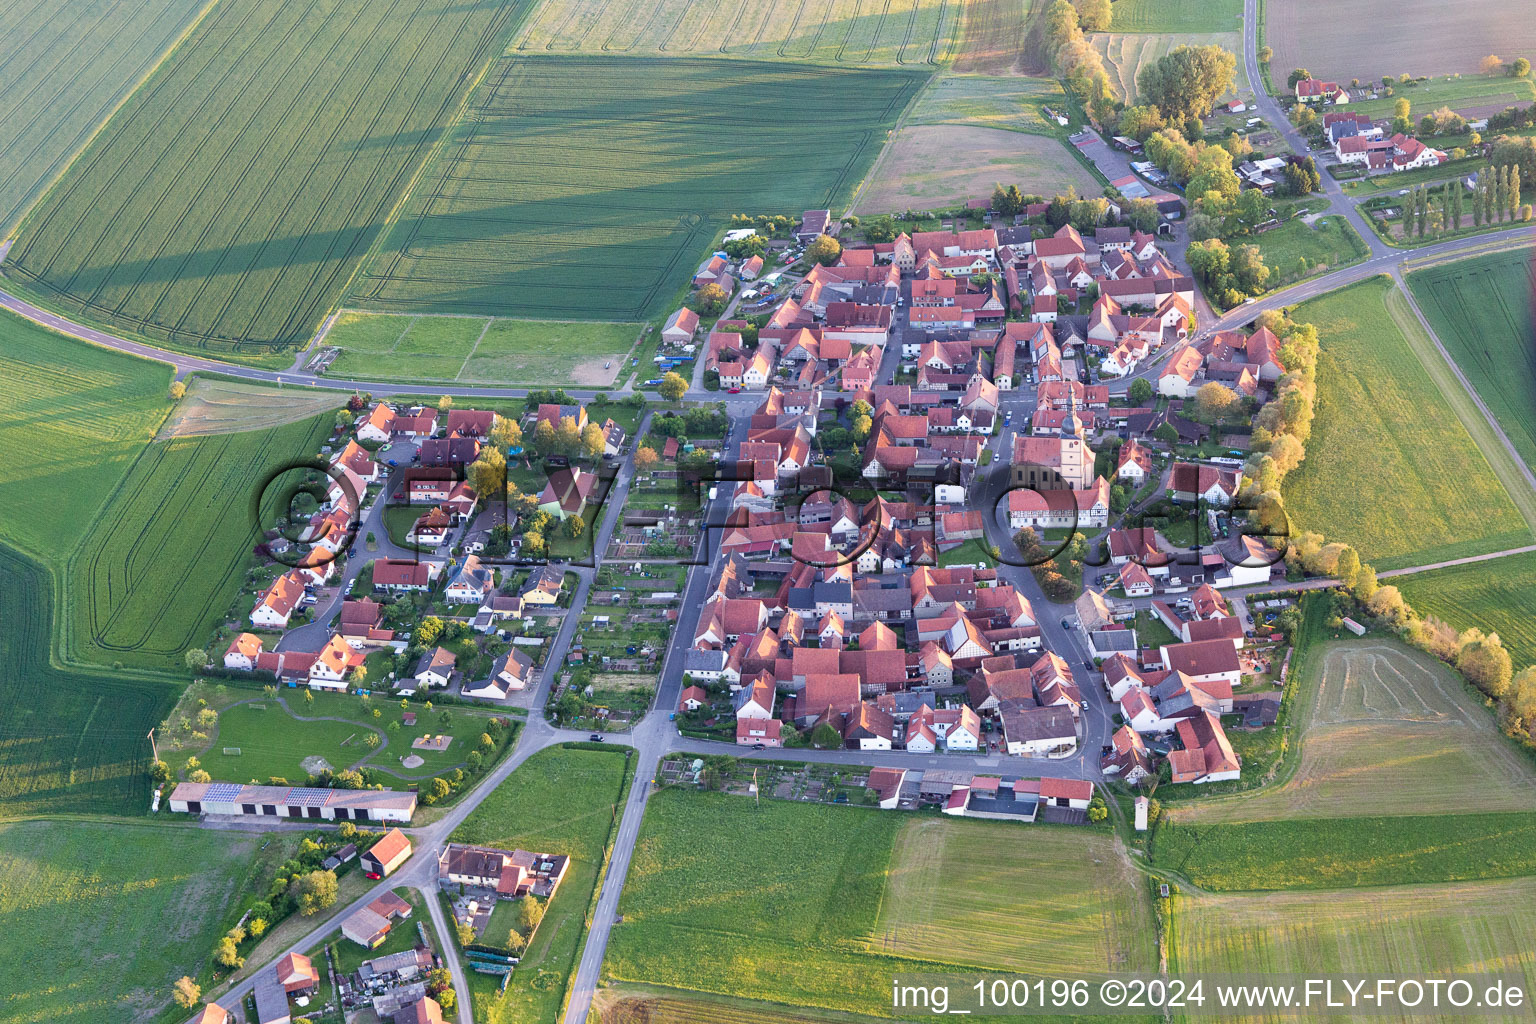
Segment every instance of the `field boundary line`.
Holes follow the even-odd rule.
[[[470,350],[454,378],[455,382],[460,381],[468,363],[478,349],[479,345],[494,322],[494,317],[487,317],[480,333],[476,338]]]
[[[1532,533],[1536,536],[1536,479],[1494,416],[1440,341],[1408,288],[1400,267],[1394,266],[1392,276],[1395,287],[1384,299],[1388,312],[1429,374],[1446,398]],[[1445,378],[1447,369],[1460,388],[1449,388]],[[1490,452],[1488,442],[1490,436],[1501,446]],[[1403,302],[1413,319],[1401,316]],[[1398,297],[1398,308],[1394,308],[1393,297]],[[1425,339],[1432,348],[1426,350]]]
[[[898,135],[905,127],[919,100],[928,89],[932,88],[942,71],[937,70],[930,73],[922,86],[914,91],[903,110],[889,130],[879,153],[850,197],[843,212],[844,218],[857,210],[859,202],[863,197],[871,181],[875,180],[886,160]]]
[[[1429,564],[1384,571],[1378,574],[1379,578],[1390,578],[1440,570],[1464,565],[1496,560],[1528,553],[1536,552],[1536,544]]]
[[[392,355],[396,354],[399,345],[416,325],[420,318],[420,315],[413,315],[409,320],[388,351],[388,354]]]
[[[1410,273],[1498,252],[1511,251],[1536,245],[1528,237],[1499,240],[1494,240],[1445,253],[1435,254],[1419,257],[1405,257],[1400,265]]]
[[[9,224],[0,224],[0,237],[7,234],[19,236],[21,229],[34,210],[38,208],[123,107],[162,67],[170,57],[200,26],[212,10],[224,0],[207,0],[185,27],[118,99],[61,164],[56,172],[28,203],[16,212]]]

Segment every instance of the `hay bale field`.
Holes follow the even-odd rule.
[[[1124,974],[1156,970],[1148,890],[1130,864],[1121,842],[1111,834],[1084,830],[1033,829],[1026,839],[1015,826],[990,822],[922,819],[905,822],[897,837],[873,941],[874,948],[896,955],[929,958],[1050,976],[1084,973]]]
[[[1319,77],[1347,82],[1356,77],[1366,80],[1405,73],[1420,75],[1477,71],[1482,58],[1493,53],[1510,58],[1536,50],[1536,0],[1465,0],[1451,8],[1431,0],[1336,0],[1322,5],[1309,0],[1267,0],[1264,6],[1264,41],[1274,49],[1273,74],[1282,81],[1290,69],[1303,66]],[[1447,16],[1454,10],[1453,22],[1447,24]]]
[[[1516,249],[1448,263],[1409,273],[1407,281],[1416,301],[1434,329],[1436,335],[1494,415],[1528,466],[1536,467],[1536,417],[1531,416],[1532,396],[1536,396],[1536,348],[1533,344],[1533,305],[1536,301],[1536,249]]]
[[[1462,975],[1481,972],[1524,975],[1528,987],[1536,982],[1536,916],[1529,911],[1536,894],[1536,878],[1512,880],[1258,895],[1177,895],[1173,901],[1173,937],[1169,966],[1175,974],[1289,973],[1334,972],[1399,978]],[[1519,1016],[1484,1019],[1529,1019]]]
[[[282,363],[280,351],[306,342],[335,301],[481,72],[497,54],[522,8],[520,4],[462,4],[452,0],[327,0],[302,5],[281,0],[230,0],[216,5],[143,88],[137,90],[23,223],[4,270],[58,311],[164,344]]]
[[[957,43],[965,0],[898,0],[874,5],[861,0],[812,0],[798,3],[737,0],[709,3],[693,0],[542,0],[514,35],[508,54],[593,54],[648,57],[703,56],[841,64],[864,67],[942,64],[951,58]]]
[[[394,233],[357,283],[350,305],[383,312],[460,313],[528,318],[637,321],[665,313],[730,213],[791,211],[846,205],[900,112],[927,78],[923,72],[834,68],[731,60],[540,56],[504,58],[488,75],[470,113],[412,196]]]
[[[1441,814],[1529,810],[1536,802],[1536,769],[1503,738],[1493,717],[1465,688],[1457,675],[1432,657],[1395,643],[1367,638],[1329,643],[1313,660],[1316,678],[1297,678],[1301,753],[1295,775],[1281,785],[1254,792],[1181,802],[1174,815],[1181,824],[1350,816],[1360,814]]]
[[[0,238],[5,237],[23,213],[140,80],[150,73],[198,12],[202,0],[153,0],[139,4],[90,3],[79,0],[46,0],[42,4],[9,3],[0,13]]]
[[[321,342],[342,350],[326,372],[332,376],[362,379],[546,385],[612,386],[644,326],[638,323],[521,320],[474,316],[413,316],[344,310]]]
[[[1235,93],[1251,93],[1241,58],[1241,36],[1236,32],[1179,33],[1175,32],[1127,32],[1114,31],[1107,33],[1093,33],[1087,37],[1103,58],[1112,85],[1118,97],[1128,103],[1135,103],[1137,96],[1136,77],[1142,67],[1162,57],[1179,45],[1217,45],[1239,55],[1234,80]]]
[[[859,215],[949,208],[974,198],[989,197],[995,184],[1018,184],[1025,194],[1055,195],[1061,193],[1096,195],[1103,188],[1096,178],[1054,137],[988,128],[953,125],[919,125],[902,128],[889,145],[857,205]]]
[[[1299,529],[1319,531],[1329,539],[1352,543],[1377,570],[1397,568],[1517,547],[1531,542],[1531,529],[1480,448],[1405,334],[1390,304],[1396,288],[1388,278],[1377,277],[1302,304],[1292,314],[1299,321],[1316,324],[1320,337],[1317,410],[1305,462],[1284,481],[1287,509]]]
[[[336,395],[293,388],[281,389],[248,382],[199,378],[193,381],[186,394],[161,427],[156,440],[178,437],[200,436],[274,428],[336,410],[338,403]]]

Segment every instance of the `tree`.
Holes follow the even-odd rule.
[[[482,447],[476,460],[467,468],[466,475],[468,483],[478,495],[498,495],[504,490],[506,482],[506,464],[499,448],[487,445]]]
[[[729,300],[729,296],[724,287],[717,283],[711,282],[699,287],[693,298],[693,306],[697,311],[706,315],[717,315],[724,310]]]
[[[1138,95],[1158,108],[1166,119],[1200,118],[1209,114],[1220,97],[1232,91],[1236,67],[1236,55],[1216,45],[1196,46],[1180,45],[1159,59],[1142,67],[1136,78]]]
[[[863,230],[866,240],[872,243],[883,243],[893,241],[897,233],[894,219],[887,214],[869,219],[863,223]]]
[[[740,260],[749,259],[754,256],[761,256],[766,252],[767,241],[760,235],[755,233],[745,237],[725,242],[722,248],[731,259]]]
[[[837,729],[827,722],[823,721],[815,726],[811,731],[810,740],[811,745],[818,749],[833,749],[841,746],[842,738]]]
[[[185,396],[187,389],[186,381],[180,380],[174,380],[170,386],[169,394],[171,399],[179,401]]]
[[[195,783],[207,783],[211,781],[211,777],[207,771],[200,769],[189,771],[188,777],[188,781]]]
[[[509,416],[498,416],[491,430],[489,437],[492,443],[502,449],[518,447],[523,444],[523,432],[521,427],[515,419]]]
[[[1509,174],[1507,190],[1507,207],[1510,212],[1511,217],[1514,217],[1521,206],[1521,173],[1519,164],[1511,164],[1509,168]]]
[[[1069,222],[1079,231],[1085,233],[1093,231],[1107,217],[1109,205],[1107,200],[1101,197],[1092,199],[1075,201],[1070,205]]]
[[[451,788],[447,781],[440,777],[433,777],[421,793],[422,802],[430,806],[447,797],[451,792]]]
[[[151,779],[158,786],[170,781],[172,774],[168,764],[163,760],[157,759],[151,762],[150,771]]]
[[[473,928],[470,924],[461,921],[456,923],[456,934],[461,947],[469,945],[474,942],[476,938],[476,934]]]
[[[1480,64],[1480,68],[1483,73],[1490,76],[1500,74],[1503,66],[1503,62],[1501,58],[1495,55],[1488,55],[1481,60]]]
[[[1070,217],[1072,197],[1068,196],[1057,195],[1051,199],[1047,206],[1045,217],[1047,226],[1054,230],[1058,229],[1067,223]]]
[[[173,990],[173,999],[176,1005],[183,1009],[190,1009],[199,1001],[201,994],[201,988],[191,976],[183,976],[175,982]]]
[[[1361,568],[1361,563],[1357,552],[1351,547],[1345,546],[1339,555],[1332,574],[1348,588],[1353,589],[1357,583]]]
[[[656,466],[660,459],[658,453],[652,448],[641,446],[636,450],[634,458],[637,472],[648,472]]]
[[[1161,218],[1155,202],[1150,199],[1131,199],[1122,204],[1122,218],[1126,224],[1135,230],[1150,234],[1156,230]]]
[[[1406,97],[1398,97],[1394,104],[1394,119],[1405,121],[1409,119],[1411,111],[1411,101]]]
[[[1496,633],[1485,634],[1474,626],[1462,634],[1455,664],[1457,669],[1472,683],[1490,697],[1497,699],[1503,696],[1510,689],[1512,674],[1511,658]]]
[[[867,415],[861,415],[854,418],[851,424],[851,430],[853,437],[856,441],[862,442],[868,437],[872,427],[872,419]]]
[[[247,926],[248,933],[253,938],[259,938],[264,934],[268,927],[268,922],[266,918],[258,916],[250,919]]]
[[[1309,70],[1302,68],[1297,68],[1292,70],[1288,76],[1287,83],[1287,89],[1293,92],[1297,83],[1304,80],[1309,80],[1313,77]]]
[[[1273,55],[1273,51],[1270,46],[1266,45],[1259,48],[1256,55],[1259,63],[1268,65],[1272,62]]]
[[[443,634],[444,626],[443,620],[436,616],[427,616],[418,623],[414,636],[415,643],[421,646],[433,645]]]
[[[572,516],[566,518],[564,522],[564,530],[568,537],[575,539],[580,537],[583,533],[586,525],[584,519],[580,516]]]
[[[197,671],[206,668],[210,661],[207,651],[202,649],[191,648],[184,653],[184,661],[188,668]]]
[[[1505,699],[1508,713],[1513,720],[1510,724],[1512,728],[1524,732],[1528,736],[1536,734],[1536,666],[1528,666],[1514,676]]]
[[[591,459],[599,456],[605,451],[607,442],[603,428],[592,421],[581,432],[581,447],[584,454]]]
[[[1138,405],[1151,401],[1155,392],[1151,383],[1144,378],[1138,378],[1131,383],[1128,394],[1131,401]]]
[[[679,403],[688,390],[689,382],[681,375],[674,371],[667,371],[657,389],[659,394],[668,401],[675,403]]]
[[[826,266],[830,266],[836,263],[841,256],[842,248],[840,243],[835,238],[823,233],[806,246],[805,257],[814,262]]]
[[[1215,381],[1210,381],[1200,387],[1195,396],[1196,404],[1201,414],[1214,420],[1225,414],[1235,404],[1235,395],[1225,386]]]
[[[1084,33],[1108,32],[1111,19],[1111,5],[1109,0],[1072,0],[1077,9],[1079,26]]]
[[[437,404],[437,409],[441,412],[445,413],[453,408],[454,402],[452,396],[446,395],[442,395]]]
[[[368,732],[364,737],[363,741],[367,747],[371,749],[376,748],[380,742],[380,738],[378,734],[373,732]]]
[[[237,943],[227,934],[216,943],[214,955],[215,962],[224,967],[234,969],[244,965],[244,958],[239,955]]]

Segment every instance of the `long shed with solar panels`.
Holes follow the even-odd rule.
[[[170,796],[170,811],[184,813],[252,817],[269,817],[409,823],[416,807],[416,794],[409,792],[330,789],[302,787],[248,785],[226,782],[193,783],[184,782],[177,785]]]

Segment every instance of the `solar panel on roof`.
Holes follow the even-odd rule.
[[[210,784],[209,788],[203,798],[204,802],[235,802],[239,797],[243,788],[240,784],[219,782]]]
[[[306,788],[295,788],[290,791],[286,801],[291,806],[316,807],[324,805],[330,792],[324,789]]]

